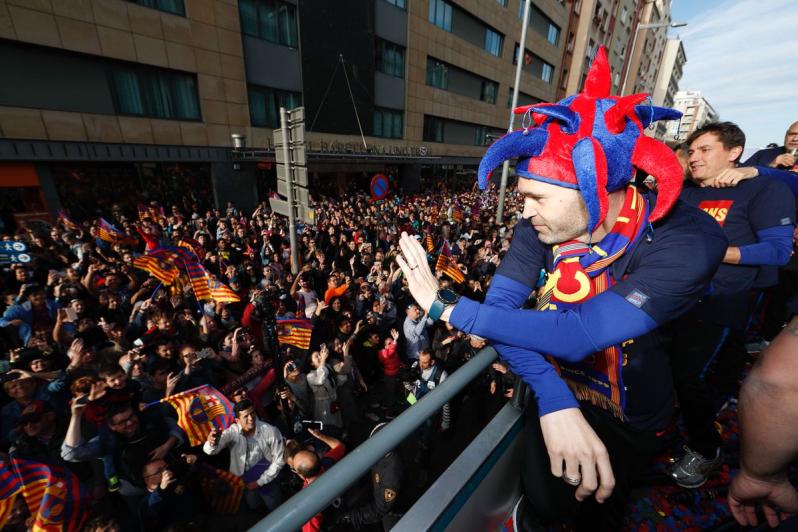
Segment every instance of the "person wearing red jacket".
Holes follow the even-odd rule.
[[[378,358],[383,367],[383,398],[382,408],[386,413],[386,417],[394,417],[395,412],[397,405],[396,397],[397,381],[398,375],[401,365],[397,341],[399,337],[399,333],[396,329],[392,329],[390,337],[385,338],[384,343],[384,348],[378,352]]]

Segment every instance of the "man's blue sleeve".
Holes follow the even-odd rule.
[[[798,195],[798,173],[793,172],[786,170],[774,168],[767,166],[755,166],[760,176],[768,177],[778,181],[788,186],[794,195]]]
[[[638,266],[610,289],[570,309],[541,312],[481,305],[464,298],[455,306],[449,321],[457,328],[467,333],[474,333],[499,343],[544,353],[569,361],[576,361],[604,348],[641,335],[687,311],[704,293],[725,252],[727,241],[714,225],[711,234],[702,234],[700,226],[693,229],[667,232],[655,238],[655,243],[641,250],[642,257]]]
[[[485,301],[486,306],[509,309],[520,309],[526,301],[537,281],[540,270],[544,267],[545,252],[528,220],[518,221],[513,234],[513,241],[509,251],[500,264],[488,290]],[[562,409],[578,407],[578,403],[565,382],[559,376],[554,368],[540,353],[498,342],[492,342],[502,360],[508,363],[513,372],[520,376],[530,387],[535,395],[538,406],[538,415],[542,416]]]
[[[525,349],[496,342],[492,343],[503,361],[507,362],[513,372],[521,377],[530,387],[535,395],[538,406],[538,415],[543,416],[549,413],[568,408],[578,407],[578,403],[565,382],[561,379],[552,365],[539,353]],[[497,274],[492,281],[485,300],[485,305],[498,308],[513,309],[520,309],[526,300],[532,288],[507,277]]]
[[[740,265],[759,265],[782,266],[789,262],[793,247],[793,225],[783,225],[760,230],[756,232],[758,243],[740,246]]]

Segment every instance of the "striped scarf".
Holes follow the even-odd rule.
[[[538,303],[538,310],[556,310],[572,308],[610,288],[616,282],[610,274],[610,265],[619,258],[644,234],[647,224],[649,205],[633,185],[626,188],[625,201],[611,230],[599,243],[590,245],[576,241],[566,242],[554,248],[554,261]],[[620,419],[625,419],[626,393],[622,382],[623,354],[620,345],[612,345],[576,363],[550,360],[579,400],[584,400],[611,412]]]

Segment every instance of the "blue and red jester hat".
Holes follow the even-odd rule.
[[[657,120],[680,118],[681,112],[672,109],[639,104],[650,97],[646,94],[636,94],[623,97],[610,96],[610,70],[603,45],[597,52],[581,93],[567,97],[555,104],[545,103],[519,107],[513,112],[523,115],[522,128],[507,134],[492,144],[482,159],[478,172],[478,182],[481,189],[487,188],[492,171],[506,160],[517,157],[516,172],[519,176],[579,190],[587,207],[590,233],[599,227],[608,213],[608,193],[623,189],[634,177],[636,168],[653,176],[657,180],[658,200],[648,219],[653,222],[667,214],[679,197],[684,174],[674,153],[663,143],[643,134],[645,128]]]

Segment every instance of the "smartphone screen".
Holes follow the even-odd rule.
[[[67,307],[66,310],[66,321],[71,322],[73,322],[77,320],[77,313],[73,308]]]

